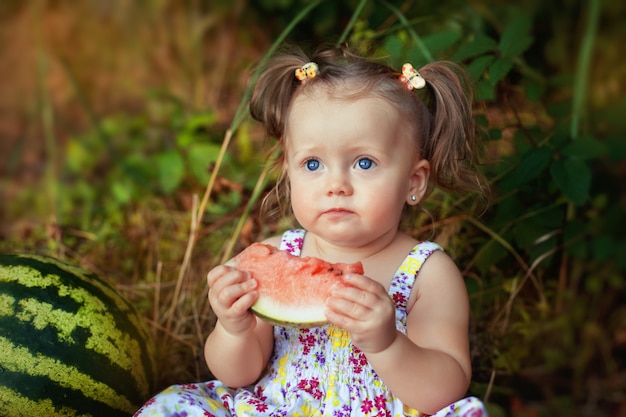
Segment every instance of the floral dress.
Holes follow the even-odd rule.
[[[274,326],[274,351],[266,371],[257,383],[247,387],[235,389],[216,381],[172,386],[150,399],[134,416],[319,416],[420,416],[418,411],[407,407],[391,393],[369,364],[364,354],[352,345],[349,333],[345,330],[330,324],[325,326],[305,329]],[[390,286],[389,293],[396,305],[396,328],[406,334],[406,304],[418,271],[423,263],[433,251],[442,249],[433,242],[420,242],[410,252],[395,274]],[[482,403],[477,398],[469,397],[455,403],[436,413],[436,417],[453,416],[481,417],[487,415]],[[288,231],[282,236],[281,249],[299,257],[306,232],[298,229]]]

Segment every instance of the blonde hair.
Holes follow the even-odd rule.
[[[488,196],[484,178],[477,168],[478,149],[472,109],[472,96],[467,76],[459,65],[446,61],[437,61],[426,65],[418,70],[427,83],[424,89],[410,91],[399,79],[400,73],[382,62],[354,54],[345,47],[322,47],[309,57],[301,48],[290,46],[272,57],[262,71],[252,91],[250,106],[251,115],[264,126],[268,136],[277,139],[276,147],[285,148],[284,136],[285,126],[291,104],[296,96],[303,93],[315,93],[320,86],[324,92],[347,99],[368,96],[384,99],[396,109],[409,128],[421,157],[429,161],[431,166],[430,180],[432,184],[446,190],[475,193],[482,197]],[[277,183],[264,202],[266,214],[285,214],[290,206],[287,202],[289,195],[288,181],[284,167],[284,160],[281,153],[274,167],[280,170]],[[319,75],[302,83],[296,79],[294,71],[309,62],[315,62],[319,68]]]

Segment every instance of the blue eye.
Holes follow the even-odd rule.
[[[306,161],[305,165],[306,169],[310,171],[314,171],[320,168],[320,164],[321,165],[319,161],[315,159],[310,159]]]
[[[358,169],[359,168],[365,170],[371,169],[372,167],[376,166],[376,163],[369,158],[360,158],[357,162]]]

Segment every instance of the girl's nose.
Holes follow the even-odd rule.
[[[345,173],[337,172],[335,173],[329,174],[327,189],[327,195],[332,196],[336,195],[345,196],[352,195],[353,191],[352,185],[349,179],[349,175]]]

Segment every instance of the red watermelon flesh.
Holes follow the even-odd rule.
[[[336,263],[330,263],[318,258],[295,256],[270,245],[259,243],[253,243],[234,258],[234,264],[238,269],[249,272],[258,283],[259,299],[252,307],[252,311],[269,322],[284,326],[311,327],[324,324],[326,320],[324,313],[325,309],[325,301],[331,294],[332,289],[338,285],[346,285],[343,279],[343,275],[349,273],[363,274],[363,267],[360,262],[352,264]]]

